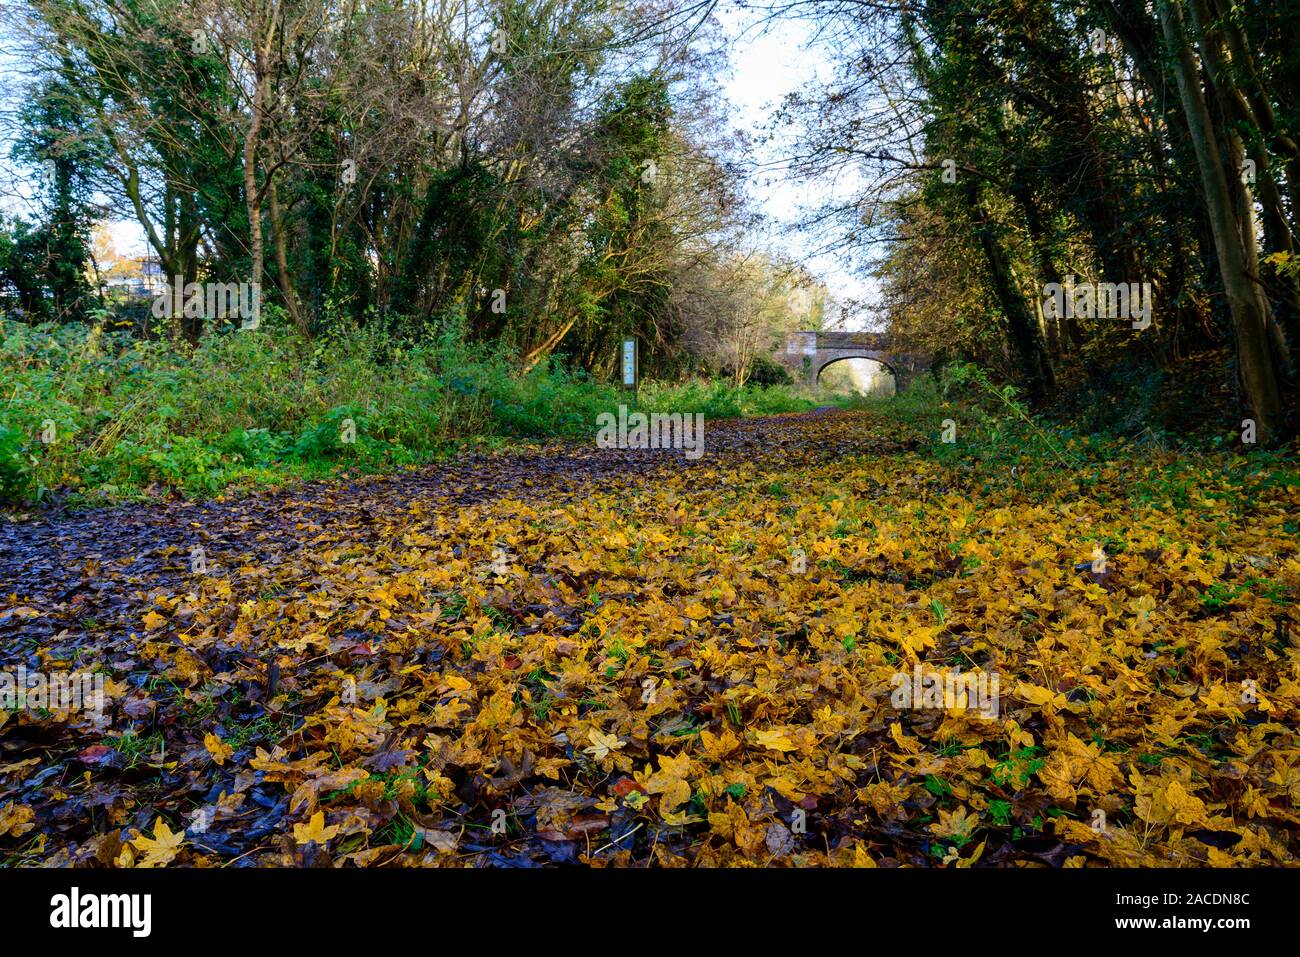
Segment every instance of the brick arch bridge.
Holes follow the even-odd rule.
[[[828,365],[841,360],[855,358],[871,359],[884,365],[894,376],[896,392],[902,392],[916,375],[925,369],[927,361],[924,357],[894,349],[886,333],[821,332],[800,330],[788,334],[785,346],[775,357],[796,380],[813,386],[821,373]]]

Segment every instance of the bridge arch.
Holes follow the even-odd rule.
[[[810,386],[815,385],[821,373],[827,366],[844,359],[857,358],[868,359],[881,363],[893,374],[896,394],[904,391],[908,382],[925,364],[924,357],[897,349],[886,333],[852,333],[800,330],[789,333],[784,347],[775,358],[798,380]]]
[[[864,351],[858,354],[835,355],[821,362],[812,374],[813,383],[820,382],[821,376],[828,368],[839,363],[857,359],[876,363],[889,373],[894,383],[895,392],[897,392],[900,375],[890,358],[882,358]]]

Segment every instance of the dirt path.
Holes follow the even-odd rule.
[[[659,469],[705,475],[718,469],[778,463],[782,460],[815,461],[852,454],[901,448],[904,440],[882,440],[880,432],[865,428],[827,429],[827,422],[843,414],[831,406],[810,413],[707,423],[707,454],[694,462],[679,451],[600,449],[587,445],[562,444],[523,454],[471,455],[451,463],[351,481],[321,481],[252,495],[227,502],[172,502],[91,510],[70,517],[0,520],[0,596],[16,595],[20,603],[36,602],[49,614],[37,622],[0,615],[0,663],[6,662],[6,638],[46,638],[87,618],[103,623],[133,610],[139,592],[176,585],[191,576],[191,552],[199,546],[209,564],[280,564],[329,528],[348,528],[357,547],[373,546],[378,530],[375,517],[401,513],[418,503],[430,509],[461,508],[504,498],[528,499],[542,495],[562,501],[615,478],[636,474],[651,482]]]

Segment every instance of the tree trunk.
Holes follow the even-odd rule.
[[[1163,31],[1197,159],[1232,323],[1236,334],[1239,375],[1262,442],[1277,441],[1282,431],[1282,405],[1270,343],[1268,307],[1261,290],[1249,272],[1250,255],[1244,246],[1241,225],[1234,214],[1234,206],[1223,164],[1221,150],[1187,39],[1178,0],[1159,0],[1158,6]]]
[[[250,123],[244,138],[243,153],[245,197],[250,233],[251,271],[250,282],[260,285],[264,271],[264,251],[261,224],[261,195],[258,188],[256,171],[258,142],[263,119],[263,112],[269,77],[268,59],[276,28],[276,18],[273,12],[265,27],[265,39],[260,35],[258,22],[254,22],[250,31],[253,50],[254,86],[252,95]]]
[[[309,333],[304,323],[289,273],[285,239],[276,186],[273,177],[268,184],[268,196],[279,285],[292,321],[299,333],[305,336]]]
[[[973,178],[966,177],[966,189],[972,210],[979,220],[975,225],[992,285],[1009,327],[1011,345],[1024,379],[1027,393],[1033,405],[1042,405],[1055,391],[1054,373],[1038,333],[1037,325],[1020,290],[1016,286],[1010,263],[995,234],[993,223],[980,198],[978,187]]]

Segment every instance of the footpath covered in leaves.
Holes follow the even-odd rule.
[[[1298,622],[1300,491],[1239,457],[1191,461],[1132,451],[1073,470],[1027,457],[1015,474],[936,451],[929,438],[866,412],[708,424],[705,456],[693,463],[677,451],[542,450],[354,483],[326,483],[225,503],[160,505],[0,526],[0,671],[96,670],[107,676],[104,712],[0,711],[0,861],[105,866],[828,865],[891,866],[1294,865],[1300,784]],[[940,700],[898,705],[899,676],[953,673],[996,679],[994,715]]]

